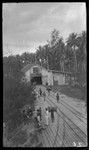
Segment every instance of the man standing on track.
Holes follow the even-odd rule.
[[[58,92],[56,96],[57,102],[59,102],[59,96]]]
[[[41,87],[39,91],[40,95],[41,96],[42,96],[42,92]]]
[[[40,112],[38,108],[37,110],[37,119],[39,127],[41,124],[40,121],[41,123],[40,116]]]
[[[47,108],[46,109],[45,115],[46,123],[47,127],[49,124],[49,112]]]
[[[53,106],[50,110],[52,123],[54,122],[54,111]]]
[[[43,93],[44,100],[45,102],[46,95],[45,90]]]

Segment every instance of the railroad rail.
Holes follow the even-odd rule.
[[[86,142],[85,139],[87,139],[87,135],[66,115],[58,107],[59,113],[57,112],[58,115],[63,119],[63,117],[65,117],[65,120],[64,120],[67,126],[64,127],[68,129],[69,126],[69,129],[71,129],[73,131],[74,135],[76,135],[78,139],[78,140],[84,143],[84,145],[86,145]],[[48,103],[52,106],[54,106],[54,105],[56,106],[55,103],[54,103],[51,101],[51,104],[50,103],[47,99]],[[75,129],[77,129],[77,133]],[[54,104],[52,105],[52,103]],[[62,114],[60,115],[60,114]],[[81,137],[81,136],[83,136]],[[60,112],[61,112],[61,113]],[[59,114],[60,113],[60,114]],[[76,139],[76,138],[75,139]]]
[[[64,102],[66,105],[65,107],[67,107],[67,108],[69,107],[72,108],[72,110],[74,110],[76,112],[76,115],[78,113],[79,115],[82,115],[82,116],[84,119],[87,119],[78,111],[76,109],[63,100],[63,98],[62,101],[59,102],[63,104]],[[52,97],[55,98],[55,97],[51,95]],[[63,102],[63,103],[62,102]],[[67,106],[68,106],[68,107]]]
[[[82,144],[86,145],[87,135],[70,119],[67,115],[63,113],[57,105],[57,104],[54,103],[51,99],[52,98],[46,97],[46,101],[51,105],[49,106],[56,106],[58,111],[57,112],[58,118],[57,123],[57,127],[56,134],[54,135],[54,134],[51,128],[50,128],[43,133],[46,135],[47,138],[49,134],[48,142],[49,140],[49,144],[51,141],[51,146],[55,147],[54,146],[56,145],[59,146],[59,141],[58,139],[62,140],[62,145],[60,145],[66,147],[67,145],[74,146],[70,144],[73,144],[73,141],[79,142],[77,141],[84,143]],[[80,121],[81,119],[79,117],[80,112],[76,111],[76,109],[75,109],[69,105],[65,102],[63,100],[63,104],[61,101],[60,103],[65,107],[71,111]],[[62,134],[62,136],[59,132],[59,117],[63,120],[63,124],[64,130]],[[53,137],[55,136],[55,138],[54,139],[52,138],[51,140],[51,137]],[[67,106],[63,105],[64,102]],[[51,95],[53,99],[55,97]],[[50,138],[50,134],[52,135]],[[84,123],[85,123],[86,126],[86,123],[82,121]],[[66,140],[63,139],[65,138]]]
[[[62,101],[59,100],[60,102],[59,103],[61,103],[65,107],[70,110],[72,113],[75,114],[75,116],[85,124],[87,125],[87,123],[86,123],[81,119],[81,117],[84,118],[86,120],[86,118],[84,116],[81,116],[82,114],[73,107],[72,106],[62,100]],[[54,98],[54,96],[51,95],[52,98]],[[80,117],[81,116],[81,117]]]

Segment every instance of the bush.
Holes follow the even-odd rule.
[[[14,128],[21,124],[23,120],[21,116],[20,115],[20,111],[18,110],[24,106],[24,105],[28,104],[32,106],[34,106],[35,97],[34,96],[32,93],[33,88],[31,87],[32,86],[24,83],[17,82],[16,80],[15,80],[11,78],[4,78],[4,82],[2,83],[4,83],[3,92],[3,117],[4,121],[7,121],[12,120],[10,121],[14,123],[11,123],[13,127]]]

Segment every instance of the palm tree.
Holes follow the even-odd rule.
[[[83,57],[82,70],[85,71],[86,71],[86,58],[87,54],[86,49],[86,32],[84,30],[82,33],[82,45],[81,43],[82,47],[82,51],[84,51],[82,53]]]
[[[75,67],[75,74],[77,71],[77,60],[76,56],[77,44],[77,34],[75,33],[71,33],[69,36],[67,42],[66,40],[67,46],[69,46],[72,51],[73,49],[74,54],[75,64],[74,69]]]
[[[53,45],[54,47],[56,43],[57,43],[59,39],[59,31],[55,29],[51,32],[51,39],[50,44],[52,48]]]
[[[84,30],[77,38],[78,44],[77,42],[78,46],[78,50],[77,57],[78,63],[79,69],[78,67],[79,73],[79,77],[78,77],[80,81],[80,85],[82,86],[86,81],[86,64],[87,66],[86,59],[87,54],[86,49],[86,33]]]
[[[65,54],[62,54],[60,61],[61,68],[61,72],[62,70],[64,73],[65,69]]]

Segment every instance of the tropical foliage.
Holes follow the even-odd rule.
[[[25,98],[24,96],[28,96],[28,91],[30,91],[29,87],[28,86],[26,90],[26,86],[23,87],[20,82],[23,74],[22,74],[21,70],[26,64],[31,63],[37,62],[39,64],[49,69],[54,70],[66,72],[71,72],[75,77],[75,81],[82,87],[86,85],[86,76],[87,62],[86,39],[86,33],[87,32],[83,31],[79,34],[75,33],[71,33],[68,37],[65,43],[63,39],[63,38],[58,30],[54,29],[51,33],[50,38],[51,39],[47,40],[47,44],[43,45],[44,46],[39,46],[36,52],[37,53],[23,53],[21,56],[19,55],[14,56],[12,55],[8,57],[3,57],[3,65],[4,85],[4,106],[6,113],[10,111],[8,110],[12,110],[18,106],[22,105],[23,102]],[[7,100],[8,98],[8,102]]]

